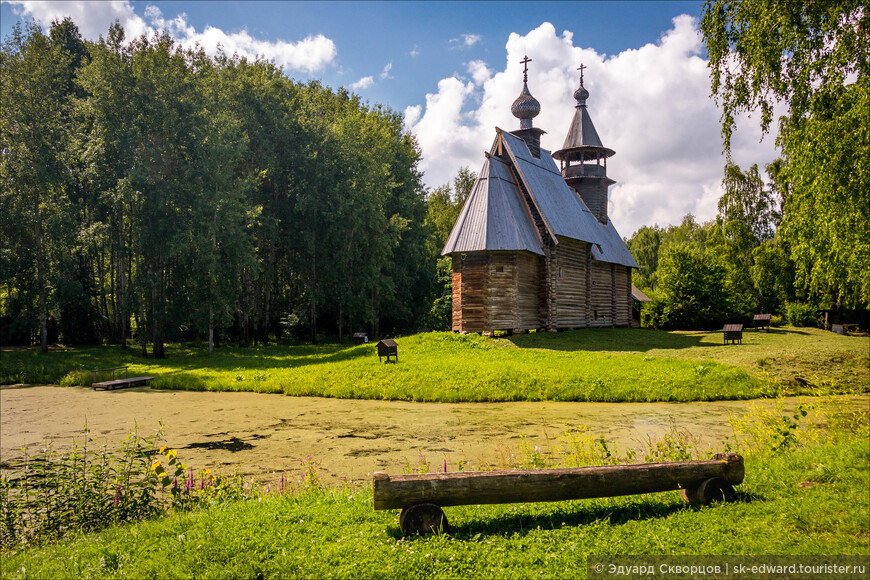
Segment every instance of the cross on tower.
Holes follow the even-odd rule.
[[[532,59],[529,59],[526,54],[525,56],[524,54],[524,58],[521,62],[524,66],[524,82],[527,82],[528,63],[532,61]]]
[[[581,61],[581,64],[579,68],[576,70],[580,70],[581,74],[580,79],[580,84],[583,85],[583,80],[584,76],[583,72],[585,68],[587,68]]]

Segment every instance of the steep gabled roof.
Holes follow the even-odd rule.
[[[477,180],[451,232],[442,254],[488,250],[524,250],[543,255],[543,247],[529,210],[524,202],[522,194],[510,168],[500,159],[488,156]]]

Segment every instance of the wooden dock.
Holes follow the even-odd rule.
[[[99,382],[91,384],[94,390],[112,390],[118,388],[123,388],[141,386],[147,386],[154,377],[150,376],[145,376],[141,377],[133,377]]]
[[[117,388],[123,388],[141,386],[147,386],[154,377],[150,376],[138,377],[127,377],[128,366],[122,366],[113,368],[101,369],[96,369],[92,371],[93,375],[93,379],[92,386],[93,390],[113,390]],[[112,372],[112,380],[103,381],[97,382],[97,377],[98,373],[110,372]],[[115,371],[124,370],[125,378],[115,378]]]

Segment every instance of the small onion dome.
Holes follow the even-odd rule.
[[[522,93],[514,102],[511,107],[511,111],[514,116],[522,121],[527,120],[531,124],[531,120],[539,114],[541,109],[540,104],[530,93],[526,82],[524,82]]]
[[[573,93],[573,95],[578,104],[576,106],[584,106],[586,105],[585,101],[589,98],[589,93],[581,83],[580,87]]]

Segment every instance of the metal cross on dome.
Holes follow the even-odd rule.
[[[581,86],[583,84],[584,74],[584,69],[587,68],[581,61],[581,65],[580,65],[577,70],[580,70],[581,74],[580,78],[580,82]]]
[[[524,66],[524,82],[527,82],[528,63],[532,61],[532,59],[529,59],[527,55],[524,55],[524,60],[520,61]]]

